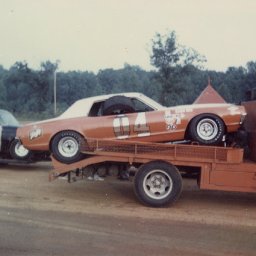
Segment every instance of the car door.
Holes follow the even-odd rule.
[[[104,129],[103,134],[102,132],[103,137],[113,139],[124,139],[144,141],[165,141],[172,140],[173,135],[175,135],[175,131],[174,129],[171,131],[165,120],[165,110],[155,111],[132,113],[118,115],[106,116],[102,117],[101,124]]]
[[[111,115],[105,116],[101,115],[100,106],[97,107],[95,111],[86,118],[84,122],[81,121],[83,133],[87,138],[117,139],[121,140],[124,139],[145,141],[158,142],[177,140],[183,139],[184,135],[184,129],[181,129],[183,121],[181,114],[177,114],[174,109],[168,108],[164,108],[161,110],[155,110],[148,106],[141,104],[136,105],[136,113],[128,113],[116,115]]]

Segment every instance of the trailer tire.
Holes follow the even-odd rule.
[[[180,195],[182,190],[182,179],[180,174],[177,168],[171,164],[163,161],[152,161],[141,166],[135,176],[134,181],[134,187],[135,193],[138,199],[144,204],[148,206],[155,207],[162,207],[170,204],[176,202]]]
[[[79,133],[72,131],[62,131],[54,136],[51,143],[51,150],[53,155],[55,159],[63,163],[64,163],[68,164],[73,163],[82,159],[83,155],[81,152],[81,147],[85,140],[84,139]]]
[[[215,115],[211,114],[201,114],[203,115],[196,116],[191,122],[189,126],[189,130],[190,138],[195,141],[199,142],[200,144],[211,145],[217,145],[221,142],[225,132],[225,125],[221,118]]]
[[[113,96],[106,100],[103,105],[103,111],[102,109],[103,115],[125,114],[123,113],[134,113],[135,111],[134,105],[131,99],[127,97],[123,96]]]

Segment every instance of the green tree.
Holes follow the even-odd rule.
[[[20,112],[24,110],[29,103],[30,98],[31,94],[31,88],[30,86],[33,82],[33,78],[32,71],[28,66],[26,62],[16,62],[9,70],[8,74],[5,77],[4,82],[6,90],[5,98],[6,102],[6,109],[8,109],[14,113]]]
[[[7,71],[3,68],[4,67],[0,65],[0,108],[5,108],[6,100],[6,89],[4,81],[5,76],[7,75]]]
[[[187,66],[194,65],[198,66],[205,61],[205,58],[197,53],[196,51],[191,48],[188,48],[177,43],[176,35],[174,30],[166,35],[162,35],[157,33],[152,41],[152,53],[150,57],[152,65],[158,69],[158,73],[156,74],[156,78],[162,86],[161,94],[160,99],[161,103],[166,104],[174,103],[175,99],[178,95],[184,88],[177,86],[177,82],[180,78],[182,74],[188,72]],[[172,97],[172,99],[169,98]]]
[[[115,93],[120,92],[120,73],[113,69],[106,69],[104,70],[100,70],[97,75],[98,82],[102,89],[102,92],[105,94]]]
[[[94,73],[88,72],[72,71],[68,71],[70,72],[64,73],[65,72],[58,73],[57,80],[57,100],[58,102],[62,102],[64,107],[66,106],[66,107],[70,105],[75,101],[79,99],[89,97],[94,95],[98,95],[102,93],[96,77]]]
[[[247,72],[245,82],[246,80],[246,91],[249,92],[251,90],[256,88],[256,62],[251,61],[247,63],[246,68]]]

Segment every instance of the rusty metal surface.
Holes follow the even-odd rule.
[[[223,164],[219,163],[213,168],[211,167],[207,169],[203,170],[203,171],[208,177],[202,180],[202,186],[199,188],[214,190],[246,192],[256,192],[256,163],[249,161],[247,161],[240,164]]]
[[[135,163],[145,163],[154,160],[165,160],[177,165],[200,166],[204,163],[221,163],[238,164],[242,162],[243,158],[243,150],[236,148],[230,148],[206,146],[190,145],[169,144],[136,142],[124,141],[96,140],[87,140],[87,144],[82,146],[85,157],[83,160],[70,164],[66,164],[58,162],[52,156],[52,163],[54,168],[50,173],[49,180],[55,179],[58,175],[94,164],[108,161],[117,162],[126,162],[131,164]]]
[[[241,163],[243,159],[243,150],[238,148],[231,148],[207,146],[174,144],[152,143],[135,142],[125,141],[97,140],[94,140],[90,139],[92,140],[88,140],[86,145],[84,145],[82,151],[85,153],[100,155],[108,155],[110,154],[117,157],[126,155],[130,156],[143,158],[179,160],[189,161],[210,162],[220,162],[237,163]]]

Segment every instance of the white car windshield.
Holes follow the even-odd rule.
[[[0,110],[0,125],[3,126],[19,126],[19,123],[13,115],[9,112],[5,110]]]

